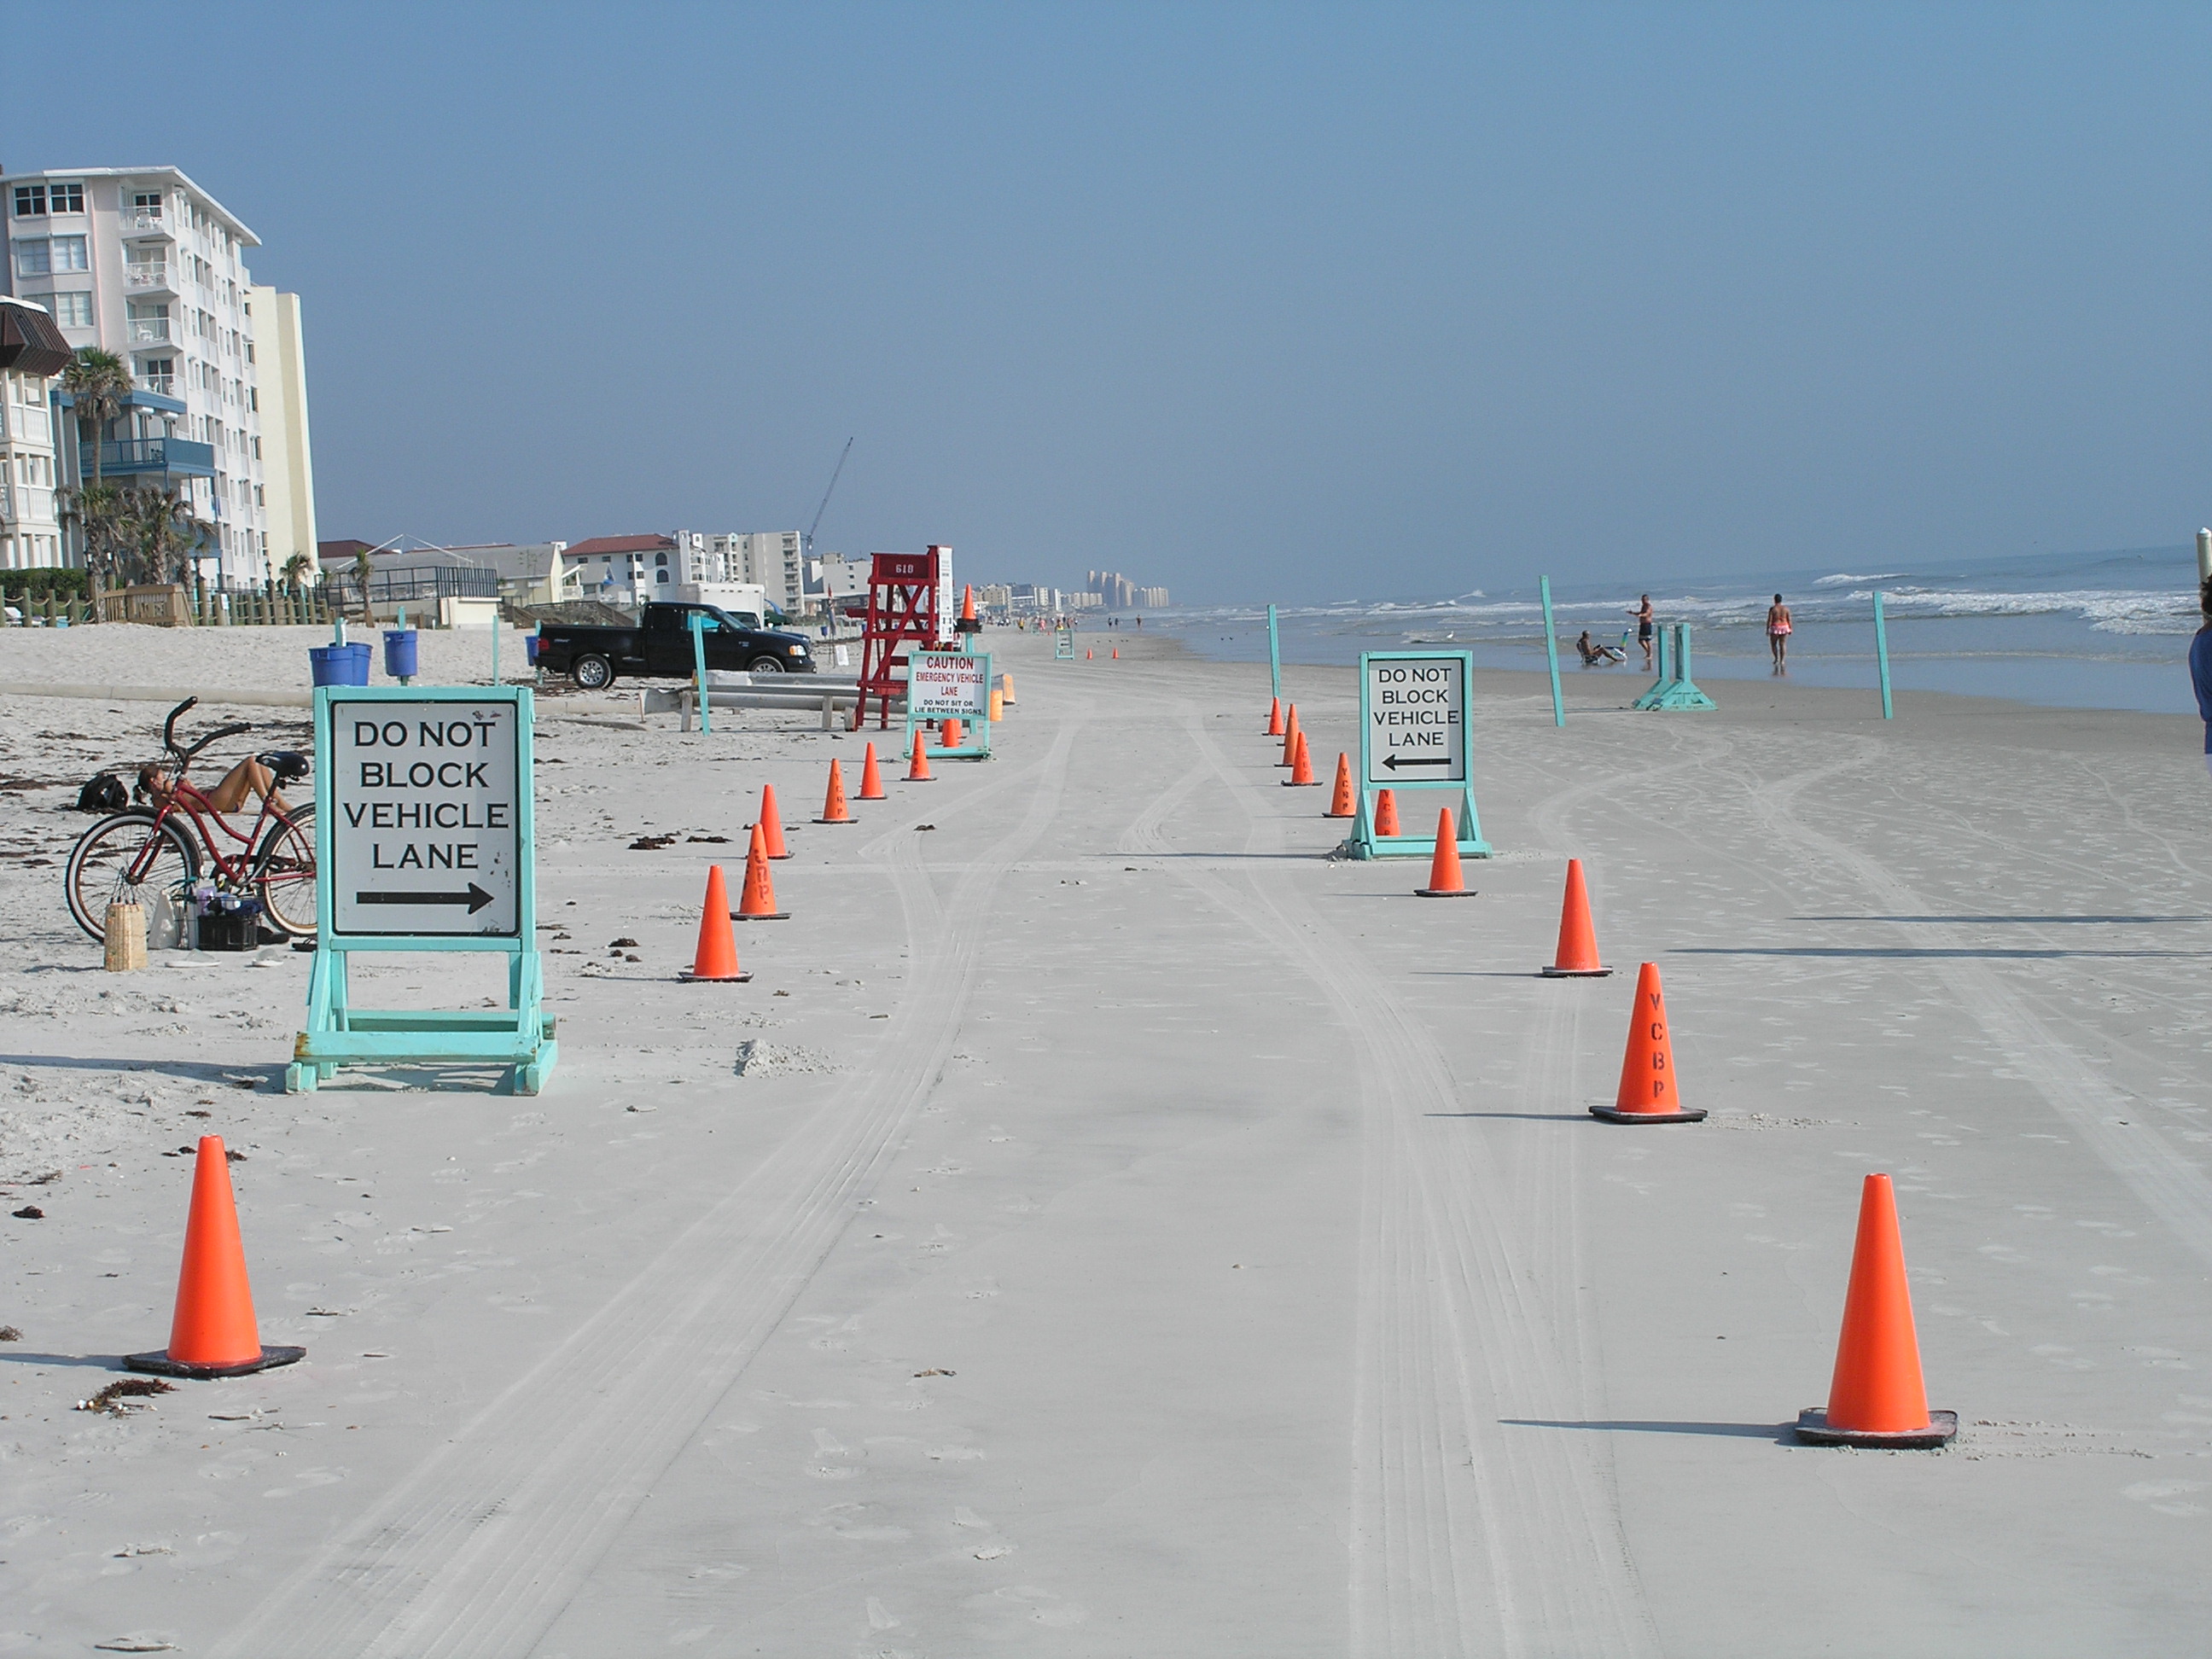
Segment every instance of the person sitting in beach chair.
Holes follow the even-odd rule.
[[[1585,667],[1607,665],[1626,660],[1624,653],[1613,647],[1594,642],[1586,629],[1575,643]]]

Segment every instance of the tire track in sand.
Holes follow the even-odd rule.
[[[1022,819],[957,884],[951,903],[938,905],[911,835],[890,831],[864,850],[889,859],[908,927],[913,964],[881,1067],[854,1079],[561,1345],[466,1423],[340,1537],[319,1551],[210,1650],[235,1659],[310,1653],[320,1659],[483,1659],[528,1654],[579,1588],[653,1484],[776,1326],[839,1237],[947,1060],[977,967],[992,890],[1010,864],[1041,836],[1057,811],[1080,718],[1068,718],[1042,760],[1009,769],[1004,787],[1030,773],[1036,783]]]
[[[1485,1161],[1476,1137],[1429,1127],[1461,1106],[1441,1049],[1365,969],[1356,951],[1294,887],[1178,859],[1173,875],[1259,933],[1331,999],[1359,1056],[1363,1130],[1363,1218],[1353,1452],[1350,1651],[1356,1656],[1656,1654],[1659,1644],[1630,1562],[1598,1437],[1505,1427],[1501,1419],[1580,1415],[1589,1390],[1582,1369],[1587,1320],[1573,1297],[1571,1209],[1547,1183],[1568,1177],[1564,1155],[1540,1145],[1540,1182],[1510,1183]],[[1185,704],[1183,729],[1249,819],[1247,854],[1279,851],[1284,824]],[[1128,840],[1165,852],[1161,824],[1200,775],[1182,777],[1133,825]],[[1523,1110],[1556,1109],[1557,1073],[1548,1063],[1520,1086]],[[1541,1267],[1554,1268],[1553,1285],[1534,1282]]]

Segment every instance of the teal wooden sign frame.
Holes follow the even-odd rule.
[[[926,750],[929,758],[989,759],[991,756],[991,731],[988,715],[988,695],[994,676],[991,653],[948,652],[915,652],[909,653],[907,705],[907,752],[910,754],[915,731],[937,722],[943,715],[918,714],[913,688],[916,671],[932,661],[942,659],[965,664],[980,660],[982,665],[983,707],[978,711],[959,713],[951,717],[963,720],[963,744],[950,747],[933,743]]]
[[[536,947],[533,694],[527,687],[320,687],[314,692],[318,933],[307,999],[307,1016],[286,1073],[287,1092],[311,1092],[343,1066],[421,1063],[504,1066],[515,1094],[538,1094],[556,1062],[556,1021],[543,1012],[543,963]],[[465,863],[454,875],[436,873],[459,860],[452,843],[430,868],[374,851],[374,868],[406,872],[380,879],[413,884],[404,893],[359,894],[345,908],[354,931],[340,933],[338,828],[345,814],[375,811],[368,795],[403,787],[384,773],[344,780],[332,726],[332,706],[371,705],[383,725],[423,733],[425,757],[441,725],[467,738],[468,710],[509,706],[514,740],[512,861]],[[352,1006],[348,962],[354,953],[456,951],[502,954],[509,958],[507,1010],[374,1010]],[[410,801],[398,795],[386,809],[406,822],[465,830],[487,827],[464,803]],[[465,755],[447,757],[441,744],[438,757],[407,763],[429,769],[419,788],[470,787]],[[403,931],[370,931],[361,923],[365,907],[392,907]],[[494,821],[495,848],[510,825]],[[487,895],[483,879],[503,890]]]
[[[1360,742],[1354,818],[1351,834],[1338,849],[1340,854],[1358,860],[1400,856],[1432,857],[1436,848],[1432,812],[1408,804],[1441,792],[1461,796],[1455,817],[1459,851],[1465,857],[1489,857],[1493,850],[1482,837],[1473,783],[1474,757],[1472,731],[1472,653],[1418,651],[1363,653],[1359,659]],[[1389,713],[1372,707],[1370,664],[1456,662],[1466,714],[1449,738],[1450,751],[1443,758],[1457,761],[1458,779],[1430,781],[1393,776],[1387,785],[1372,781],[1374,746],[1379,716]],[[1390,788],[1397,799],[1400,822],[1425,830],[1424,833],[1379,837],[1373,828],[1373,797],[1382,787]]]

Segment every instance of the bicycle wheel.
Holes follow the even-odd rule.
[[[288,820],[271,823],[255,870],[256,889],[270,926],[294,938],[312,937],[317,931],[316,843],[313,805],[293,808]]]
[[[96,942],[103,942],[106,907],[112,902],[137,903],[150,909],[157,900],[177,901],[198,874],[198,851],[190,836],[172,821],[158,821],[150,812],[130,811],[104,818],[87,830],[76,843],[64,866],[64,884],[69,909],[80,928]]]

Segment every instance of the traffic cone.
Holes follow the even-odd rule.
[[[988,720],[993,723],[1001,722],[1004,718],[1005,698],[1001,690],[994,689],[990,691],[988,700]]]
[[[762,827],[756,823],[748,852],[744,881],[738,908],[732,920],[753,921],[788,919],[789,913],[777,910]]]
[[[972,624],[977,622],[972,585],[963,585],[962,606],[960,618],[961,623]],[[971,629],[962,631],[979,631]]]
[[[1615,1106],[1592,1106],[1592,1115],[1615,1123],[1644,1124],[1701,1121],[1707,1115],[1704,1109],[1684,1109],[1680,1107],[1659,971],[1654,963],[1641,964]]]
[[[1319,781],[1315,776],[1310,764],[1309,746],[1304,735],[1302,732],[1297,738],[1291,777],[1285,781],[1285,787],[1319,787]]]
[[[1429,886],[1416,890],[1417,896],[1427,897],[1474,896],[1476,891],[1465,887],[1452,811],[1448,807],[1440,810]]]
[[[1826,1408],[1809,1408],[1800,1414],[1795,1432],[1808,1444],[1929,1449],[1946,1444],[1957,1435],[1957,1413],[1928,1410],[1891,1177],[1879,1172],[1864,1177],[1857,1230],[1834,1371]]]
[[[861,783],[858,799],[864,801],[887,799],[880,773],[874,745],[871,740],[866,746]]]
[[[774,786],[770,784],[763,786],[761,807],[757,817],[763,836],[766,856],[773,860],[786,860],[793,856],[786,843],[777,810]]]
[[[1285,734],[1283,718],[1283,707],[1279,697],[1271,697],[1270,713],[1265,735],[1279,738]]]
[[[1540,969],[1542,977],[1607,976],[1613,970],[1601,965],[1589,911],[1582,863],[1577,858],[1568,861],[1562,913],[1554,963]]]
[[[945,750],[957,749],[962,745],[965,732],[959,719],[948,717],[940,723],[939,748]]]
[[[1347,755],[1340,751],[1335,775],[1331,805],[1323,816],[1329,818],[1348,818],[1355,816],[1355,800]]]
[[[1285,740],[1283,756],[1277,764],[1282,767],[1289,767],[1294,764],[1296,744],[1301,730],[1296,703],[1292,702],[1287,706],[1285,726]]]
[[[1394,791],[1387,788],[1377,791],[1375,811],[1374,835],[1377,837],[1395,837],[1401,835]]]
[[[849,813],[839,762],[834,758],[830,763],[828,783],[823,815],[814,821],[820,824],[848,824],[856,822]]]
[[[1119,660],[1118,645],[1111,648],[1110,654],[1111,659]]]
[[[909,769],[905,781],[933,781],[928,763],[927,753],[927,733],[925,728],[916,727],[913,734]]]
[[[1086,648],[1085,654],[1085,660],[1090,660],[1093,659],[1094,653],[1091,649]]]
[[[740,970],[722,867],[717,864],[709,867],[693,968],[678,976],[688,982],[745,982],[752,975]]]
[[[306,1354],[303,1346],[264,1346],[259,1340],[224,1143],[219,1136],[200,1137],[171,1333],[166,1351],[125,1355],[125,1366],[134,1370],[199,1379],[240,1376],[297,1362]]]

